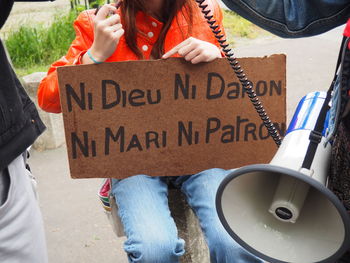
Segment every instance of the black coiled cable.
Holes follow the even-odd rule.
[[[197,2],[200,9],[203,14],[216,38],[220,45],[225,56],[229,62],[237,77],[241,83],[256,110],[268,131],[269,135],[272,137],[278,147],[280,145],[282,140],[277,130],[274,125],[271,121],[266,112],[262,104],[256,94],[251,84],[237,60],[234,56],[232,49],[229,48],[229,45],[221,32],[220,26],[218,25],[216,20],[212,17],[214,16],[208,14],[212,11],[207,10],[208,5],[202,3],[206,0],[194,0]]]

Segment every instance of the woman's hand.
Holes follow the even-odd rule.
[[[211,43],[194,38],[190,37],[173,48],[162,56],[162,58],[166,59],[177,53],[181,56],[185,58],[186,61],[191,61],[191,63],[196,64],[202,62],[209,62],[221,57],[221,53],[218,47]]]
[[[94,20],[94,40],[90,50],[92,57],[97,61],[102,62],[104,61],[113,54],[118,44],[121,37],[124,33],[124,29],[122,27],[120,16],[117,14],[115,14],[116,10],[116,7],[110,4],[106,4],[101,7],[96,16]],[[84,57],[83,64],[88,59],[91,61],[86,54]],[[110,16],[108,15],[113,14]]]

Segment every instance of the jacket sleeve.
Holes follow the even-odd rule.
[[[214,8],[214,16],[217,21],[217,26],[218,24],[221,31],[219,34],[225,36],[221,39],[227,39],[227,34],[226,36],[225,29],[223,23],[223,16],[222,9],[218,3],[219,2],[215,1]],[[215,42],[221,52],[221,56],[224,57],[225,57],[225,54],[223,52],[219,42],[218,43],[217,38]],[[214,32],[213,35],[214,37]]]
[[[76,36],[69,49],[66,55],[61,58],[57,61],[52,64],[49,69],[47,75],[41,82],[38,88],[38,94],[37,92],[39,106],[44,110],[48,112],[57,113],[61,113],[61,107],[60,103],[58,82],[56,69],[61,66],[74,65],[80,64],[80,60],[83,54],[85,54],[86,50],[89,49],[92,44],[93,40],[93,32],[92,21],[89,11],[83,11],[74,22],[74,28],[76,32]]]
[[[316,35],[325,32],[346,22],[350,13],[350,0],[261,0],[223,0],[226,6],[248,20],[270,32],[281,37],[292,38],[302,37]]]

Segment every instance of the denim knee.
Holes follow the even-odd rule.
[[[182,239],[172,240],[163,240],[160,238],[155,237],[152,241],[152,239],[144,240],[143,242],[133,243],[128,240],[124,243],[124,248],[128,256],[129,262],[146,263],[178,263],[180,258],[185,252],[184,246],[184,242]]]

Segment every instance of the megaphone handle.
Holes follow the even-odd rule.
[[[237,77],[246,91],[250,100],[255,108],[260,117],[268,131],[269,135],[272,137],[278,147],[280,145],[282,140],[275,126],[271,121],[264,108],[263,105],[257,96],[251,84],[236,58],[234,56],[232,49],[229,48],[229,44],[221,33],[220,27],[215,20],[212,15],[208,15],[211,11],[207,9],[208,5],[202,3],[206,0],[195,0],[198,4],[199,8],[201,9],[204,16],[215,37],[219,43],[225,56],[229,62],[231,67],[234,71]]]

